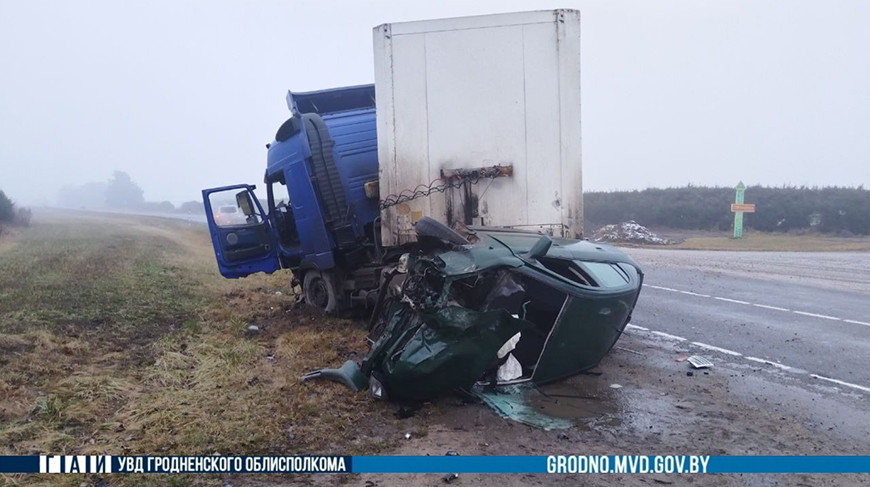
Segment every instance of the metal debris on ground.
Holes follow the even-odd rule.
[[[613,389],[619,389],[623,387],[622,385],[615,383],[613,385],[612,383],[609,387]]]
[[[694,355],[687,358],[687,361],[696,369],[713,367],[714,364],[709,360],[701,356]]]
[[[449,473],[451,474],[447,474],[442,477],[442,481],[445,483],[450,483],[459,478],[459,474],[457,473]]]

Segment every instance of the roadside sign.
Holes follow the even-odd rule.
[[[755,213],[755,204],[733,203],[731,205],[731,212],[736,212]]]
[[[740,207],[749,206],[744,204],[744,196],[745,186],[741,180],[736,187],[735,203],[731,205],[731,210],[734,214],[734,226],[733,239],[742,238],[743,228],[743,211],[739,209]],[[754,213],[754,205],[752,205],[752,210]],[[735,209],[735,207],[739,208]]]

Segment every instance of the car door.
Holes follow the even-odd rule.
[[[281,268],[277,251],[277,237],[259,201],[254,194],[254,185],[237,185],[206,189],[202,191],[204,205],[209,228],[220,273],[226,278],[237,278],[260,272],[271,273]]]

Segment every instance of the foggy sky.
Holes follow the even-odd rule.
[[[733,186],[739,181],[771,185],[870,185],[870,1],[655,1],[645,0],[533,2],[507,1],[253,1],[82,1],[0,0],[0,188],[21,204],[51,204],[61,185],[109,180],[114,170],[124,170],[145,190],[146,200],[180,202],[199,199],[201,188],[244,182],[261,184],[265,167],[265,146],[289,114],[284,97],[287,90],[302,91],[373,82],[372,27],[387,22],[553,8],[572,8],[581,10],[584,190],[637,189],[691,184]]]

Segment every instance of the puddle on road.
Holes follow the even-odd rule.
[[[580,375],[566,382],[539,387],[540,394],[531,396],[529,402],[530,407],[542,414],[558,418],[568,419],[575,425],[582,428],[593,429],[603,426],[614,427],[622,424],[622,420],[620,400],[620,390],[612,388],[599,377],[591,375]]]

